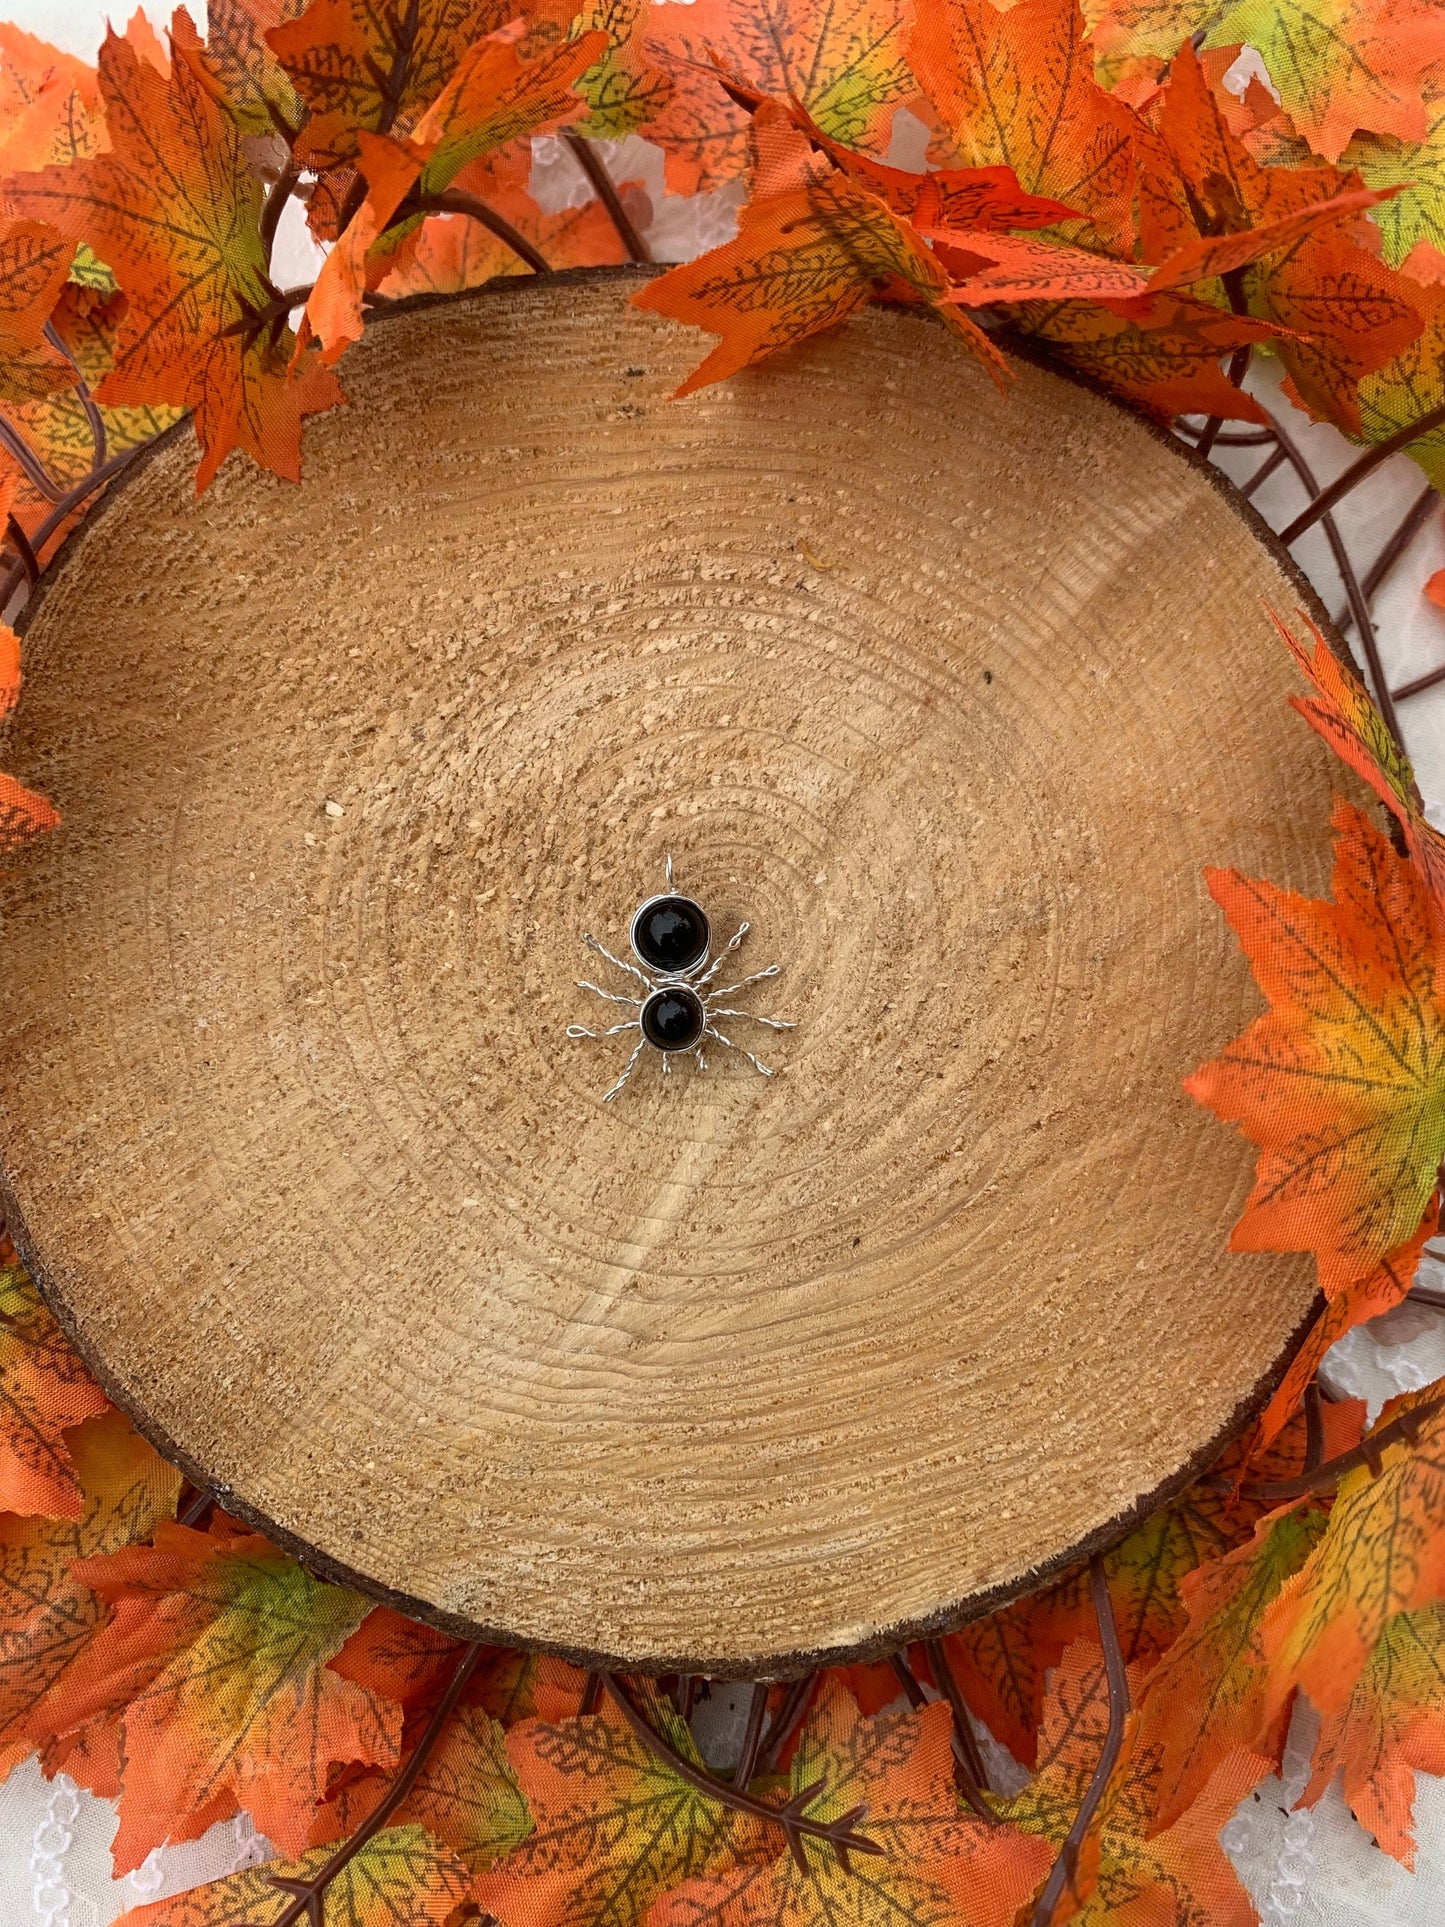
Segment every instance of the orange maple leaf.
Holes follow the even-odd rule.
[[[816,161],[805,137],[790,125],[784,107],[766,100],[754,115],[758,163],[777,179],[792,171],[806,183],[751,200],[741,213],[737,239],[671,271],[632,297],[636,306],[707,329],[723,338],[676,392],[683,396],[841,322],[881,291],[897,288],[933,305],[998,382],[1008,378],[1007,364],[979,329],[945,302],[950,288],[945,270],[910,225],[848,175]]]
[[[1207,1475],[1166,1505],[1155,1509],[1102,1559],[1121,1648],[1139,1681],[1168,1653],[1189,1622],[1186,1588],[1192,1575],[1246,1540],[1270,1503],[1236,1491],[1247,1458],[1243,1440],[1228,1447]],[[962,1628],[945,1639],[945,1649],[968,1702],[995,1735],[1025,1765],[1035,1762],[1047,1674],[1074,1640],[1093,1638],[1095,1625],[1087,1568],[1080,1568],[1054,1583]],[[1298,1476],[1307,1461],[1308,1433],[1303,1413],[1296,1411],[1252,1471],[1262,1481]],[[1329,1407],[1327,1450],[1347,1451],[1358,1442],[1357,1405]]]
[[[578,117],[585,105],[573,87],[607,48],[606,35],[596,32],[538,50],[497,36],[483,39],[465,53],[444,88],[404,142],[363,130],[357,134],[357,163],[367,186],[364,200],[326,260],[309,299],[296,354],[301,355],[312,336],[321,342],[325,359],[333,362],[363,331],[362,301],[368,286],[384,278],[394,259],[388,252],[371,270],[373,249],[410,194],[421,206],[446,190],[461,171],[489,151]]]
[[[207,0],[206,45],[201,59],[224,92],[230,113],[246,135],[258,138],[273,137],[285,129],[293,133],[302,125],[306,111],[265,37],[273,29],[299,17],[308,0]]]
[[[1363,220],[1364,190],[1357,175],[1326,168],[1261,167],[1231,129],[1193,49],[1186,42],[1173,61],[1154,123],[1136,125],[1135,141],[1140,161],[1141,244],[1145,259],[1158,264],[1164,281],[1208,267],[1240,276],[1238,294],[1251,314],[1287,330],[1275,349],[1289,371],[1293,393],[1310,411],[1353,433],[1360,429],[1357,383],[1401,353],[1422,330],[1411,284],[1390,270],[1364,245],[1374,232]]]
[[[20,212],[50,222],[71,240],[87,240],[116,272],[129,298],[112,368],[98,398],[124,404],[170,404],[193,409],[203,453],[196,485],[206,487],[226,454],[237,446],[288,479],[299,475],[301,421],[342,398],[334,377],[315,356],[291,373],[286,312],[269,280],[258,230],[261,190],[248,168],[239,128],[217,103],[198,65],[199,40],[183,8],[172,21],[175,58],[168,81],[111,32],[101,50],[100,73],[112,149],[98,159],[10,178],[4,192]]]
[[[1318,1506],[1309,1504],[1273,1513],[1258,1523],[1250,1540],[1184,1577],[1180,1590],[1188,1622],[1141,1689],[1137,1743],[1157,1756],[1156,1825],[1167,1826],[1182,1817],[1204,1790],[1215,1770],[1234,1748],[1244,1746],[1277,1761],[1284,1736],[1282,1713],[1268,1708],[1266,1661],[1260,1630],[1266,1610],[1303,1563],[1325,1530],[1325,1516]]]
[[[1247,1748],[1231,1748],[1216,1768],[1201,1794],[1178,1822],[1161,1830],[1158,1821],[1162,1766],[1157,1747],[1141,1743],[1137,1714],[1128,1716],[1121,1752],[1083,1845],[1073,1879],[1054,1916],[1101,1927],[1125,1920],[1207,1921],[1210,1927],[1254,1927],[1256,1916],[1216,1836],[1241,1797],[1269,1771],[1270,1761]],[[1109,1727],[1109,1679],[1098,1642],[1082,1637],[1068,1647],[1050,1681],[1036,1773],[1024,1790],[997,1805],[1006,1821],[1058,1849],[1063,1845],[1098,1766]],[[1131,1695],[1140,1683],[1140,1668],[1128,1669]]]
[[[301,1849],[334,1765],[354,1761],[391,1766],[399,1756],[400,1709],[333,1672],[326,1663],[370,1608],[351,1590],[320,1584],[264,1538],[245,1534],[223,1517],[207,1533],[168,1523],[157,1529],[154,1545],[81,1561],[74,1575],[110,1605],[109,1621],[84,1655],[56,1684],[30,1726],[37,1741],[78,1731],[99,1718],[123,1719],[126,1763],[114,1857],[117,1874],[133,1868],[168,1838],[188,1838],[241,1805],[285,1852]]]
[[[29,1728],[44,1697],[76,1661],[103,1622],[106,1609],[97,1595],[74,1574],[75,1562],[114,1551],[150,1536],[160,1521],[173,1515],[181,1484],[180,1474],[164,1462],[117,1411],[107,1410],[75,1427],[69,1439],[70,1456],[83,1497],[83,1506],[75,1520],[0,1515],[0,1778],[34,1747]]]
[[[1345,1286],[1326,1304],[1293,1357],[1288,1370],[1257,1423],[1247,1454],[1250,1459],[1269,1446],[1294,1414],[1326,1354],[1347,1332],[1403,1302],[1414,1282],[1424,1244],[1439,1228],[1439,1204],[1433,1206],[1413,1238],[1397,1250],[1387,1253],[1375,1270]]]
[[[1037,300],[1131,300],[1146,292],[1147,275],[1137,267],[1067,244],[1018,235],[1005,235],[948,228],[928,228],[923,231],[952,275],[960,274],[946,300],[976,306]]]
[[[587,0],[572,25],[574,35],[600,28],[609,42],[603,54],[585,73],[579,86],[589,111],[577,130],[589,138],[622,139],[652,122],[673,98],[675,81],[653,56],[647,44],[654,18],[651,0]]]
[[[1235,0],[1212,28],[1212,37],[1248,43],[1258,49],[1290,119],[1316,152],[1335,162],[1357,129],[1392,135],[1406,142],[1423,140],[1427,126],[1420,84],[1421,73],[1445,57],[1445,17],[1427,0]]]
[[[733,1830],[724,1807],[681,1779],[638,1738],[609,1699],[595,1713],[549,1724],[529,1719],[510,1729],[506,1752],[534,1819],[535,1830],[505,1861],[473,1882],[477,1904],[509,1927],[599,1927],[618,1920],[641,1921],[655,1900],[675,1885],[733,1856]],[[649,1718],[688,1761],[701,1765],[690,1732],[668,1703],[658,1699],[648,1706]]]
[[[1144,294],[1132,300],[1088,303],[1074,300],[1023,303],[1010,316],[1024,332],[1047,342],[1056,358],[1163,424],[1192,413],[1265,424],[1269,417],[1254,398],[1229,382],[1219,364],[1222,357],[1240,346],[1274,339],[1279,331],[1269,323],[1225,312],[1206,302],[1176,293]]]
[[[1344,1704],[1323,1722],[1303,1802],[1312,1805],[1339,1773],[1346,1798],[1355,1817],[1382,1849],[1413,1869],[1415,1853],[1412,1817],[1417,1771],[1445,1774],[1445,1606],[1438,1603],[1414,1612],[1401,1613],[1386,1623],[1366,1664]]]
[[[570,0],[416,0],[401,9],[378,5],[372,0],[312,0],[303,14],[267,32],[266,38],[280,66],[312,112],[295,150],[299,159],[320,172],[354,161],[361,131],[399,137],[409,134],[449,81],[469,48],[522,16],[543,39],[561,39],[572,11]]]
[[[86,159],[98,152],[105,142],[96,71],[82,61],[51,46],[8,22],[0,22],[0,173]]]
[[[1445,1020],[1428,896],[1418,870],[1352,805],[1335,804],[1335,902],[1311,900],[1231,871],[1207,871],[1210,891],[1224,910],[1272,1007],[1237,1040],[1184,1081],[1186,1090],[1261,1146],[1254,1188],[1230,1239],[1234,1250],[1312,1250],[1327,1294],[1333,1296],[1415,1235],[1430,1202],[1445,1151]]]
[[[1060,236],[1132,258],[1135,172],[1132,141],[1134,115],[1098,85],[1079,0],[1020,0],[1005,13],[986,0],[919,0],[908,52],[920,83],[948,131],[961,160],[970,166],[1009,165],[1027,193],[1048,196],[1078,211],[1083,219],[1062,225]]]
[[[718,81],[718,69],[745,82],[759,97],[796,98],[826,135],[849,148],[886,149],[894,110],[918,93],[903,52],[905,12],[899,0],[749,0],[696,0],[693,5],[655,9],[648,47],[673,82],[673,97],[649,125],[648,136],[664,147],[667,186],[676,194],[710,190],[743,174],[749,159],[749,118]]]
[[[1310,697],[1290,696],[1290,703],[1394,814],[1430,895],[1436,920],[1445,920],[1445,836],[1428,822],[1412,767],[1362,683],[1329,646],[1313,621],[1301,611],[1300,618],[1312,638],[1312,649],[1296,638],[1276,615],[1271,619],[1314,692]]]
[[[1397,1614],[1414,1612],[1445,1599],[1445,1412],[1429,1409],[1440,1402],[1438,1385],[1392,1400],[1385,1408],[1375,1432],[1422,1406],[1415,1444],[1398,1437],[1379,1450],[1379,1476],[1366,1464],[1348,1472],[1339,1483],[1325,1533],[1299,1572],[1282,1589],[1266,1613],[1260,1636],[1268,1662],[1267,1710],[1272,1715],[1284,1708],[1296,1687],[1302,1688],[1327,1721],[1341,1713],[1386,1627]]]
[[[1053,1859],[1047,1844],[1006,1825],[990,1826],[960,1813],[953,1779],[949,1709],[939,1701],[917,1711],[864,1717],[836,1675],[830,1673],[814,1702],[791,1768],[791,1795],[822,1788],[807,1811],[826,1825],[854,1815],[851,1824],[882,1851],[877,1856],[849,1855],[848,1867],[816,1842],[804,1840],[801,1861],[755,1824],[757,1838],[743,1864],[686,1881],[669,1892],[649,1914],[649,1927],[802,1927],[850,1919],[879,1927],[1009,1927]]]
[[[54,1320],[24,1269],[15,1263],[0,1270],[0,1511],[78,1520],[83,1513],[83,1492],[63,1436],[70,1428],[106,1409],[106,1398]]]
[[[365,1842],[325,1891],[325,1919],[339,1927],[451,1927],[468,1898],[466,1869],[419,1825],[387,1827]],[[304,1889],[330,1858],[331,1850],[323,1847],[294,1860],[271,1862],[200,1885],[178,1895],[128,1910],[114,1927],[236,1927],[239,1922],[273,1919],[299,1886]]]

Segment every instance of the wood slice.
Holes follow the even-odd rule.
[[[673,404],[700,337],[629,310],[627,274],[530,282],[376,325],[345,366],[350,405],[309,426],[300,488],[234,460],[198,501],[189,435],[166,444],[74,541],[29,622],[26,687],[6,765],[58,803],[64,827],[18,859],[6,886],[0,1102],[13,1227],[53,1302],[113,1393],[192,1475],[317,1565],[442,1624],[637,1667],[751,1675],[874,1650],[973,1615],[1113,1538],[1208,1458],[1273,1380],[1313,1300],[1306,1262],[1226,1253],[1254,1152],[1182,1093],[1181,1078],[1259,1008],[1246,968],[1200,877],[1215,861],[1319,893],[1327,884],[1328,755],[1287,707],[1288,667],[1264,610],[1295,608],[1302,587],[1236,495],[1169,441],[1092,393],[1029,365],[1006,398],[925,320],[882,310],[751,376]],[[723,938],[749,919],[738,969],[782,968],[736,1001],[797,1020],[790,1034],[725,1025],[777,1067],[770,1079],[721,1048],[664,1076],[655,1051],[605,1107],[628,1044],[569,1041],[566,1026],[614,1013],[574,981],[630,982],[581,947],[585,929],[618,951],[668,856]]]

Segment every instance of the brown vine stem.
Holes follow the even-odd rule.
[[[1372,598],[1423,525],[1438,497],[1433,484],[1427,483],[1405,516],[1395,529],[1362,579],[1362,590],[1367,598]],[[1336,615],[1336,625],[1345,632],[1353,619],[1353,612],[1347,608]]]
[[[259,230],[265,269],[269,275],[280,220],[287,204],[291,199],[300,180],[301,170],[293,155],[288,161],[267,197],[260,219]]]
[[[941,1639],[929,1637],[923,1643],[937,1686],[948,1702],[954,1718],[955,1737],[963,1752],[963,1765],[973,1785],[981,1794],[989,1791],[987,1772],[964,1697],[953,1672]],[[991,1810],[987,1810],[989,1819],[995,1818]]]
[[[996,1823],[996,1817],[983,1801],[978,1790],[978,1778],[970,1767],[958,1715],[949,1701],[953,1716],[951,1746],[956,1766],[956,1780],[966,1802],[977,1816],[991,1825]],[[916,1710],[928,1704],[928,1695],[902,1652],[891,1656],[890,1665],[903,1686],[912,1707]]]
[[[619,1676],[605,1672],[603,1684],[637,1737],[683,1781],[721,1804],[779,1826],[796,1861],[805,1871],[808,1866],[804,1843],[810,1837],[829,1849],[845,1871],[851,1871],[849,1857],[852,1853],[884,1855],[885,1849],[853,1828],[866,1819],[866,1804],[859,1804],[829,1823],[807,1817],[807,1809],[826,1793],[825,1783],[819,1780],[796,1792],[782,1807],[749,1795],[740,1787],[716,1779],[704,1769],[694,1765],[651,1725]]]
[[[16,460],[33,486],[48,500],[54,503],[62,500],[64,492],[54,481],[26,440],[8,420],[0,415],[0,443]]]
[[[572,129],[563,129],[563,139],[606,210],[632,261],[639,264],[650,264],[654,261],[650,249],[626,211],[611,176],[592,142]]]
[[[116,476],[139,455],[146,444],[140,444],[112,458],[100,468],[93,469],[89,475],[59,500],[31,538],[33,548],[38,556],[50,538],[88,497]],[[0,608],[7,607],[26,572],[21,562],[13,568],[0,588]]]
[[[1311,501],[1308,507],[1280,532],[1280,541],[1288,546],[1331,509],[1335,504],[1367,478],[1385,460],[1445,424],[1445,403],[1441,403],[1366,451]]]
[[[1379,652],[1378,643],[1367,600],[1354,570],[1346,545],[1332,516],[1325,514],[1320,519],[1334,562],[1343,582],[1381,714],[1397,745],[1403,750],[1403,739],[1392,695]],[[1290,435],[1276,419],[1272,424],[1278,442],[1307,492],[1317,499],[1317,485],[1312,469]]]
[[[750,1699],[749,1710],[741,1750],[732,1775],[733,1785],[746,1789],[754,1776],[760,1749],[768,1696],[768,1683],[760,1681],[753,1685]]]
[[[1108,1691],[1108,1726],[1101,1754],[1072,1825],[1031,1917],[1031,1927],[1050,1927],[1066,1881],[1072,1883],[1078,1853],[1120,1753],[1130,1702],[1127,1678],[1102,1559],[1096,1554],[1089,1561],[1090,1592],[1103,1651]]]
[[[14,514],[8,514],[6,533],[9,540],[14,546],[32,586],[39,580],[40,566],[28,536]]]
[[[806,1712],[818,1676],[815,1672],[794,1681],[767,1733],[758,1761],[759,1770],[766,1772],[776,1765],[784,1747],[801,1722]]]
[[[1281,1481],[1247,1481],[1240,1488],[1241,1496],[1273,1503],[1284,1503],[1333,1486],[1348,1473],[1361,1467],[1368,1467],[1372,1477],[1378,1478],[1383,1468],[1383,1453],[1390,1445],[1403,1441],[1416,1446],[1424,1425],[1445,1410],[1445,1394],[1401,1415],[1373,1433],[1358,1446],[1323,1462],[1294,1479]]]
[[[402,205],[412,211],[463,214],[483,225],[540,275],[552,272],[549,261],[531,241],[486,202],[460,190],[448,189],[434,195],[423,196]],[[403,213],[399,212],[397,219],[403,218]]]
[[[1405,700],[1445,681],[1445,663],[1422,675],[1392,692],[1395,701]]]
[[[90,428],[93,450],[92,467],[102,466],[108,457],[108,438],[105,423],[76,357],[52,322],[47,322],[44,331],[47,340],[70,364],[75,374],[75,391]]]
[[[328,1887],[375,1834],[382,1830],[407,1796],[438,1743],[484,1650],[480,1642],[465,1647],[445,1692],[416,1745],[383,1799],[357,1830],[308,1881],[270,1875],[268,1884],[294,1896],[279,1916],[264,1927],[290,1927],[304,1916],[312,1927],[324,1927],[324,1895]]]
[[[1445,1292],[1417,1285],[1411,1288],[1407,1296],[1407,1301],[1421,1304],[1438,1309],[1445,1309]]]

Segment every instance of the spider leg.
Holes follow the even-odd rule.
[[[709,1005],[708,1017],[740,1017],[758,1023],[776,1031],[788,1030],[797,1027],[795,1020],[781,1020],[742,1009],[714,1007]]]
[[[621,1074],[614,1084],[605,1092],[601,1101],[607,1103],[611,1102],[625,1086],[639,1058],[648,1044],[644,1035],[634,1048]]]
[[[581,1025],[568,1025],[565,1033],[567,1037],[574,1039],[602,1040],[640,1027],[638,1019],[632,1019],[612,1026],[602,1032],[598,1032]]]
[[[609,951],[590,933],[584,931],[582,940],[584,944],[616,967],[636,978],[645,988],[650,989],[649,981],[639,969]]]
[[[724,1046],[744,1056],[758,1073],[764,1076],[770,1077],[775,1074],[772,1069],[764,1064],[760,1060],[744,1047],[735,1043],[719,1031],[709,1022],[706,1027],[705,1034]]]
[[[588,980],[575,980],[577,987],[589,990],[606,1000],[620,1004],[639,1007],[644,1000],[625,996],[610,992]]]
[[[738,947],[750,929],[750,924],[745,920],[729,942],[704,972],[694,980],[695,988],[707,984],[720,968],[725,959]]]
[[[729,996],[754,983],[775,978],[780,974],[781,966],[775,963],[727,986],[720,986],[710,994],[715,997]]]

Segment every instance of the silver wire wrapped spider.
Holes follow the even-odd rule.
[[[721,1002],[750,985],[779,975],[781,966],[776,963],[725,986],[707,987],[751,928],[745,920],[712,962],[708,962],[711,939],[710,922],[698,902],[675,892],[672,858],[666,857],[666,892],[647,899],[633,915],[628,936],[637,966],[611,953],[591,933],[583,932],[583,944],[641,984],[642,996],[621,995],[585,979],[576,984],[609,1002],[630,1007],[636,1014],[600,1032],[579,1024],[568,1025],[566,1035],[573,1039],[603,1040],[636,1031],[639,1037],[617,1081],[603,1094],[603,1103],[611,1102],[625,1086],[644,1051],[650,1046],[662,1052],[664,1075],[670,1071],[672,1056],[692,1054],[701,1070],[706,1068],[703,1046],[708,1039],[743,1056],[762,1076],[773,1076],[772,1069],[716,1028],[716,1018],[740,1018],[779,1031],[795,1028],[795,1023],[728,1006]]]

